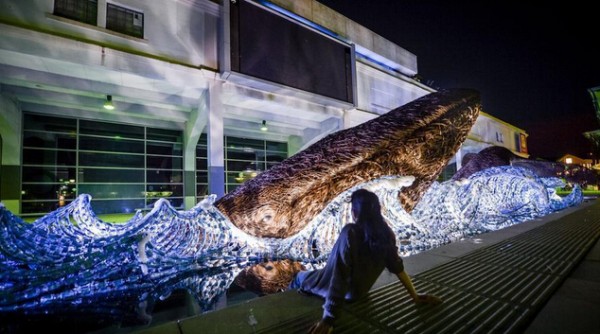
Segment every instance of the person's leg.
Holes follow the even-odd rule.
[[[287,289],[288,290],[299,289],[306,276],[309,272],[310,271],[299,271],[294,277],[290,283]]]

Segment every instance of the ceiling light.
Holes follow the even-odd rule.
[[[112,102],[112,97],[111,95],[107,95],[106,100],[103,105],[104,109],[110,110],[114,110],[115,108]]]
[[[266,120],[264,120],[263,119],[262,124],[260,128],[260,130],[264,132],[268,130],[268,128],[266,124]]]

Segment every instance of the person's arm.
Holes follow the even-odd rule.
[[[440,304],[443,301],[437,296],[426,294],[418,294],[415,288],[409,275],[403,270],[396,274],[398,278],[404,286],[409,294],[413,299],[416,303]]]

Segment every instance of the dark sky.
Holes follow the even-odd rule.
[[[481,93],[484,112],[525,130],[529,135],[528,142],[530,157],[558,158],[567,153],[585,156],[592,152],[591,143],[581,135],[586,131],[600,129],[588,89],[600,85],[600,38],[597,22],[598,12],[588,6],[562,2],[553,5],[544,1],[543,6],[521,3],[516,4],[479,2],[466,5],[452,4],[448,1],[358,0],[320,0],[318,1],[415,54],[422,82],[439,89],[461,87],[478,89]]]

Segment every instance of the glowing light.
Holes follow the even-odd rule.
[[[260,130],[264,132],[268,131],[268,128],[266,124],[266,120],[264,120],[263,119],[262,124],[260,128]]]
[[[106,100],[103,105],[104,109],[109,110],[113,110],[115,109],[114,105],[112,101],[112,97],[111,95],[107,95]]]
[[[573,163],[573,159],[571,158],[566,158],[565,161],[566,164],[571,164]]]

